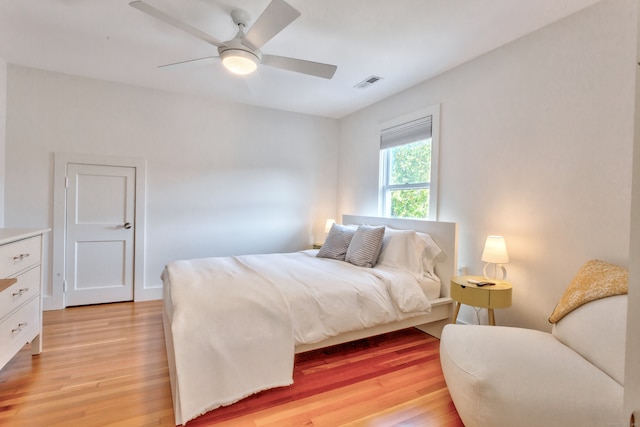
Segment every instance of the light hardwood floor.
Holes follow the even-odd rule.
[[[0,426],[173,426],[173,413],[161,317],[161,301],[139,303],[123,303],[81,307],[44,313],[44,351],[40,356],[32,357],[27,346],[0,372]],[[439,361],[439,341],[414,329],[403,331],[296,356],[293,386],[263,392],[228,407],[215,410],[190,422],[186,426],[377,426],[462,426],[444,382]]]

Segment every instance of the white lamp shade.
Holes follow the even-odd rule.
[[[325,233],[329,233],[333,224],[335,223],[335,219],[327,219],[325,225],[324,231]]]
[[[488,236],[486,240],[481,260],[488,263],[499,264],[505,264],[509,262],[509,259],[505,240],[503,236]]]

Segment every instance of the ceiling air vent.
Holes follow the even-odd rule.
[[[381,77],[372,75],[361,82],[355,85],[354,88],[364,89],[378,82],[384,78]]]

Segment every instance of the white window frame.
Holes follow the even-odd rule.
[[[426,220],[437,221],[438,184],[439,146],[439,137],[440,105],[437,104],[387,121],[379,123],[378,134],[381,135],[383,130],[398,126],[426,117],[431,116],[432,129],[431,132],[431,174],[429,184],[429,211]],[[391,202],[386,200],[386,185],[389,173],[385,149],[381,148],[380,151],[379,184],[379,216],[390,216],[390,206],[387,205]],[[409,184],[403,187],[409,189],[413,187],[424,188],[424,185],[413,185]]]

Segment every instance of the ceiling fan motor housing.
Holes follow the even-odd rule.
[[[262,52],[258,49],[253,50],[243,44],[241,38],[234,38],[234,39],[224,42],[225,43],[218,48],[218,53],[222,58],[224,53],[230,51],[234,51],[235,54],[239,51],[252,56],[256,61],[260,62],[262,58]]]

